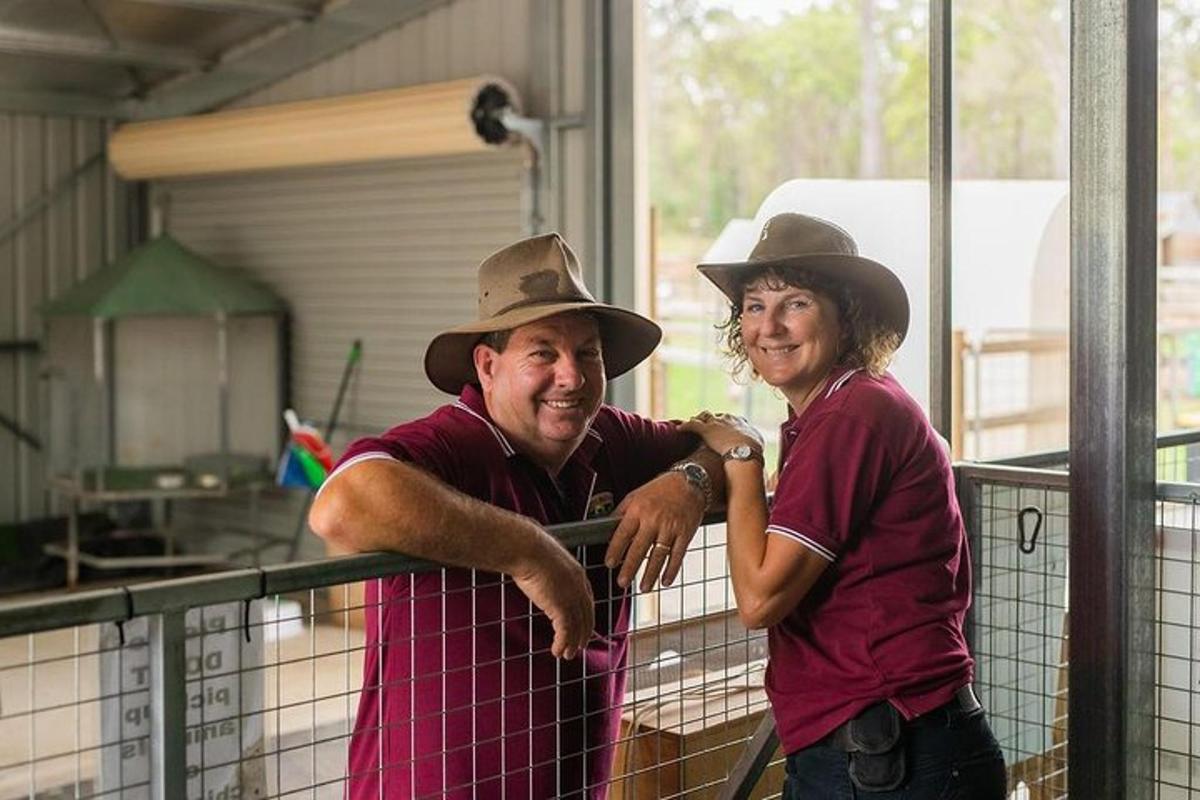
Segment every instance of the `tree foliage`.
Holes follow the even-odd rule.
[[[770,189],[791,178],[926,177],[928,160],[928,0],[799,0],[773,18],[750,16],[728,0],[651,0],[648,9],[652,202],[658,207],[664,233],[687,232],[710,238],[733,216],[751,217]],[[1069,21],[1067,0],[956,0],[953,9],[954,177],[978,179],[1065,179],[1069,161]],[[1200,0],[1160,0],[1160,185],[1165,191],[1200,189]]]

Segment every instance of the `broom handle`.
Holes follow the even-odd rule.
[[[342,405],[353,369],[361,357],[362,349],[362,339],[355,339],[343,371],[331,414],[327,421],[324,437],[326,444],[331,444],[333,434],[336,428]],[[315,492],[310,489],[307,493],[295,526],[289,549],[287,562],[294,561],[298,552],[301,538],[305,531],[308,512],[315,496]]]

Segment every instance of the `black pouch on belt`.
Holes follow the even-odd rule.
[[[849,753],[849,776],[855,787],[864,792],[879,792],[895,790],[904,782],[906,775],[906,759],[901,715],[889,702],[881,702],[866,709],[835,733],[835,745]]]

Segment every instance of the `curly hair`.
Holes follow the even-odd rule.
[[[842,337],[837,360],[838,365],[862,368],[877,378],[885,372],[900,344],[900,336],[882,325],[862,303],[858,295],[845,284],[810,270],[790,267],[765,267],[757,270],[748,270],[736,283],[736,302],[731,302],[729,318],[717,327],[721,334],[722,349],[731,362],[731,372],[736,378],[749,366],[752,379],[759,377],[750,362],[742,335],[741,317],[743,296],[747,288],[761,282],[764,288],[775,291],[790,287],[812,291],[832,300],[837,308]]]

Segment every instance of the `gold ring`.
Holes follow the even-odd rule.
[[[655,548],[660,548],[669,551],[673,548],[669,545],[656,541],[652,547]]]

